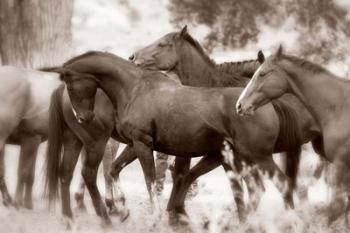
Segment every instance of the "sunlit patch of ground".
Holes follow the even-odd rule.
[[[266,191],[263,196],[256,212],[250,214],[246,224],[239,223],[227,177],[222,169],[218,169],[200,178],[198,195],[191,199],[187,200],[187,211],[189,215],[189,228],[172,229],[168,224],[168,217],[165,210],[171,187],[171,181],[169,177],[166,181],[164,193],[160,201],[162,216],[151,215],[150,206],[142,172],[137,161],[125,169],[121,175],[121,184],[127,198],[127,205],[130,210],[130,218],[121,224],[118,217],[112,217],[113,227],[106,228],[102,226],[92,207],[90,197],[86,195],[86,202],[89,212],[81,214],[74,210],[75,216],[74,222],[70,223],[61,216],[60,205],[56,205],[56,211],[48,211],[46,200],[42,198],[41,192],[43,187],[42,178],[43,150],[41,150],[37,168],[37,178],[35,186],[35,198],[33,211],[21,209],[6,208],[0,204],[0,233],[14,232],[19,233],[86,232],[184,232],[189,229],[193,232],[263,232],[271,233],[280,232],[286,233],[293,232],[311,233],[315,232],[346,232],[343,218],[339,219],[330,229],[327,225],[326,216],[322,209],[328,201],[328,189],[323,179],[316,181],[310,178],[308,174],[314,165],[308,161],[312,155],[304,153],[299,182],[301,186],[296,194],[296,210],[285,210],[281,195],[269,180],[265,180]],[[6,162],[7,168],[6,177],[12,195],[14,193],[16,176],[17,160],[17,149],[11,147],[6,150],[7,154]],[[72,183],[72,194],[77,186],[77,180],[79,173],[80,165],[79,165]],[[104,192],[103,177],[100,175],[98,182],[102,195]],[[307,196],[309,200],[301,201],[297,198],[301,195]],[[72,196],[72,208],[76,206]]]

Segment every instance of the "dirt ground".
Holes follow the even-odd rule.
[[[296,210],[285,210],[281,196],[270,181],[266,180],[266,191],[263,196],[256,212],[250,215],[247,224],[239,224],[228,180],[222,169],[217,169],[212,172],[201,177],[199,181],[199,193],[194,198],[187,200],[187,210],[189,215],[190,223],[188,228],[171,228],[168,224],[168,217],[165,210],[171,187],[170,174],[168,174],[163,195],[160,201],[161,209],[161,216],[152,215],[142,172],[139,163],[135,162],[125,169],[121,175],[121,185],[126,195],[127,201],[127,206],[130,210],[130,216],[126,221],[121,223],[118,217],[112,217],[113,226],[107,228],[103,227],[100,220],[94,212],[89,195],[84,198],[88,208],[87,213],[80,213],[75,209],[76,205],[73,198],[73,194],[77,186],[77,181],[80,171],[80,163],[77,168],[71,187],[72,201],[75,217],[73,223],[63,218],[60,212],[60,202],[56,206],[56,210],[49,211],[47,207],[47,201],[42,197],[43,181],[42,177],[43,171],[44,145],[40,150],[37,166],[34,193],[34,210],[7,208],[0,204],[0,233],[22,233],[91,232],[180,232],[188,231],[197,232],[266,232],[270,233],[279,232],[344,232],[344,218],[339,220],[329,228],[326,223],[326,217],[321,207],[325,205],[328,195],[327,188],[323,179],[315,181],[305,176],[308,172],[302,172],[299,183],[303,184],[304,190],[300,187],[299,193],[304,192],[308,197],[307,201],[299,202],[296,194]],[[6,149],[6,178],[10,192],[13,196],[15,190],[18,153],[18,148],[9,145]],[[313,164],[308,153],[304,153],[304,157],[302,170],[312,170]],[[98,183],[102,196],[104,193],[104,182],[100,171]]]

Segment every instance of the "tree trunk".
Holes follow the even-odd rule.
[[[3,65],[11,65],[25,67],[38,67],[60,65],[71,55],[72,43],[71,22],[73,6],[73,0],[0,0],[0,60]]]

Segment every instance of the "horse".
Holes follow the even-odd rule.
[[[228,62],[221,64],[217,64],[211,60],[200,45],[188,32],[185,26],[181,31],[169,33],[156,41],[132,54],[129,58],[135,64],[143,68],[154,70],[170,71],[177,74],[184,85],[195,86],[215,87],[230,86],[245,86],[248,81],[265,58],[261,51],[258,52],[258,59],[240,62]],[[290,151],[286,158],[298,161],[297,157],[299,152],[298,147],[312,139],[315,150],[323,156],[322,145],[320,138],[320,131],[316,123],[309,112],[298,100],[291,95],[285,95],[277,101],[273,103],[278,115],[280,116],[279,121],[276,122],[282,130],[280,131],[278,143],[276,143],[275,152]],[[301,139],[293,140],[288,135],[292,135],[293,129],[298,128],[294,123],[302,126]],[[292,177],[296,175],[296,171],[287,169],[287,174]],[[297,109],[297,114],[288,114],[288,112],[296,112],[292,110]],[[243,74],[243,77],[239,76]]]
[[[21,207],[33,209],[32,194],[32,187],[34,182],[37,151],[40,143],[46,141],[48,137],[49,128],[49,115],[50,97],[53,91],[62,83],[57,73],[47,72],[44,68],[40,70],[35,70],[20,68],[9,66],[4,66],[0,68],[2,86],[0,91],[2,111],[0,119],[2,124],[0,146],[0,187],[3,197],[3,203],[7,206],[12,204],[17,207]],[[18,179],[14,202],[8,192],[4,177],[5,172],[4,159],[4,153],[3,149],[5,144],[21,145],[18,170]],[[105,157],[108,158],[113,155],[106,153]],[[111,182],[105,186],[111,188]]]
[[[78,208],[83,211],[85,210],[83,199],[85,184],[90,194],[94,205],[97,210],[100,210],[99,206],[104,204],[99,202],[101,198],[95,183],[91,182],[96,178],[98,167],[95,167],[94,174],[90,173],[87,168],[94,160],[103,160],[106,191],[105,202],[109,211],[96,211],[98,216],[103,216],[107,224],[111,224],[108,215],[119,215],[123,222],[128,216],[129,212],[125,207],[125,198],[118,185],[115,187],[119,194],[116,198],[117,206],[115,205],[113,188],[113,177],[110,176],[110,168],[113,159],[116,154],[119,143],[110,138],[113,133],[114,127],[114,111],[110,101],[102,91],[97,91],[95,106],[105,106],[102,108],[95,107],[95,120],[88,124],[83,124],[84,120],[77,117],[69,98],[66,85],[63,84],[52,92],[49,111],[49,121],[50,127],[48,133],[48,140],[46,162],[46,194],[48,195],[50,205],[55,200],[58,195],[58,186],[59,180],[61,186],[62,212],[65,217],[72,218],[73,216],[70,204],[70,185],[73,174],[80,152],[83,147],[83,164],[82,175],[83,179],[79,183],[79,191],[75,194],[75,198],[78,204]],[[63,148],[63,155],[61,159],[62,146]],[[108,142],[109,146],[106,146]],[[47,69],[52,70],[53,68]]]
[[[260,108],[271,101],[287,92],[294,93],[311,113],[321,129],[323,137],[325,156],[335,165],[334,180],[335,188],[334,197],[329,207],[328,223],[330,224],[340,216],[344,211],[348,211],[349,207],[345,203],[343,196],[344,194],[349,195],[350,163],[349,152],[350,154],[350,130],[348,127],[349,123],[350,105],[350,81],[338,78],[334,75],[322,67],[318,65],[303,59],[285,54],[283,52],[282,46],[280,46],[276,53],[267,58],[256,72],[251,80],[240,96],[236,104],[236,110],[238,114],[251,116]]]
[[[48,126],[48,115],[49,97],[51,93],[61,82],[57,74],[53,73],[39,72],[39,71],[9,66],[0,66],[1,84],[0,93],[1,99],[0,104],[1,108],[0,119],[1,124],[0,135],[0,189],[3,196],[3,203],[7,206],[12,204],[16,206],[31,209],[33,208],[32,195],[32,187],[34,182],[35,168],[37,152],[40,143],[47,139]],[[5,144],[19,145],[21,147],[19,160],[18,173],[18,178],[14,202],[9,194],[5,180],[4,151]]]
[[[110,99],[115,109],[116,126],[115,128],[121,138],[133,149],[141,163],[144,173],[147,187],[152,195],[154,191],[154,164],[152,152],[154,150],[173,155],[187,159],[193,157],[205,155],[202,159],[193,169],[205,167],[210,170],[223,163],[221,153],[223,141],[228,141],[234,152],[235,160],[243,160],[250,164],[256,164],[271,175],[275,173],[282,179],[289,180],[278,168],[271,157],[280,128],[274,123],[279,120],[272,105],[266,105],[255,118],[251,118],[249,122],[238,115],[227,104],[231,101],[236,101],[241,92],[242,88],[209,88],[184,86],[159,72],[144,70],[125,60],[115,55],[108,53],[92,51],[71,59],[55,71],[61,74],[62,80],[66,83],[70,100],[78,118],[83,119],[83,122],[88,122],[94,119],[93,104],[98,87],[102,89]],[[175,208],[180,200],[184,197],[183,192],[187,189],[181,189],[180,195],[171,204],[171,211],[180,212],[185,210]],[[286,201],[291,203],[290,191],[285,196]]]
[[[187,32],[187,25],[178,32],[172,32],[167,34],[146,47],[140,49],[128,58],[136,64],[147,69],[154,70],[171,71],[178,75],[183,85],[195,86],[214,87],[234,86],[245,87],[249,80],[265,58],[261,51],[258,52],[257,59],[243,62],[227,62],[220,64],[216,64],[205,52],[199,43]],[[278,99],[284,104],[296,110],[299,124],[302,128],[302,144],[311,141],[316,152],[324,157],[322,138],[319,126],[315,121],[310,113],[296,97],[290,94],[287,94]],[[288,124],[292,123],[290,119]]]

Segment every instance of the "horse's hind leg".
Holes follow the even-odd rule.
[[[218,167],[222,163],[221,156],[205,156],[190,170],[184,178],[181,186],[177,195],[175,195],[173,199],[169,200],[167,211],[169,212],[169,220],[170,224],[176,224],[180,221],[181,214],[186,214],[184,207],[184,204],[187,192],[193,182],[200,176]]]
[[[20,156],[18,170],[18,179],[16,191],[15,201],[16,205],[22,206],[22,203],[25,208],[31,209],[33,208],[32,199],[32,188],[34,180],[35,174],[35,167],[38,148],[41,142],[41,136],[38,135],[22,139],[21,146]],[[24,203],[23,200],[23,193],[24,195]]]
[[[75,167],[82,147],[81,141],[74,135],[72,131],[66,130],[64,133],[64,151],[62,160],[60,173],[61,187],[62,209],[63,215],[72,218],[73,216],[71,208],[70,199],[70,185]]]
[[[285,203],[287,207],[294,208],[293,195],[293,187],[290,178],[285,175],[278,167],[274,162],[272,156],[268,156],[270,157],[266,157],[258,162],[259,168],[260,168],[264,171],[268,172],[269,177],[272,178],[272,181],[276,187],[281,193],[283,196]]]
[[[3,198],[3,204],[6,206],[8,206],[12,204],[12,200],[10,195],[9,194],[5,180],[5,172],[4,155],[4,143],[1,143],[1,140],[0,143],[0,190],[2,194]]]
[[[111,224],[110,218],[108,216],[106,207],[102,199],[96,183],[97,174],[98,168],[102,160],[102,159],[107,141],[107,138],[106,141],[100,141],[100,142],[88,147],[85,147],[86,151],[86,156],[83,167],[82,171],[82,175],[84,178],[85,183],[92,199],[93,205],[98,216],[102,217],[104,223],[108,225]]]
[[[155,161],[156,171],[156,189],[157,195],[161,195],[162,192],[164,188],[164,184],[166,177],[166,171],[168,168],[168,161],[169,155],[159,152],[157,152]],[[189,171],[189,168],[188,169]]]
[[[236,173],[241,172],[241,163],[239,167],[236,164],[234,169],[232,166],[232,163],[231,165],[224,163],[222,165],[229,179],[231,187],[231,189],[233,193],[234,200],[236,204],[238,215],[240,221],[243,222],[246,220],[246,210],[244,200],[244,190],[243,190],[241,181],[240,176]]]
[[[122,169],[132,162],[137,159],[137,156],[134,150],[131,146],[127,146],[123,151],[118,157],[118,158],[114,160],[110,168],[110,173],[113,177],[115,180],[119,180],[119,176]]]

